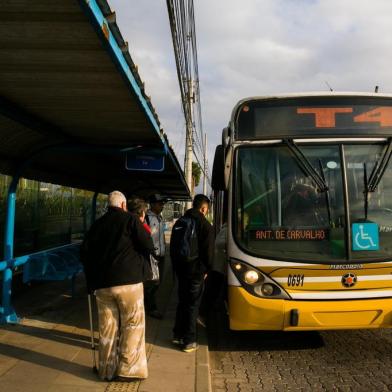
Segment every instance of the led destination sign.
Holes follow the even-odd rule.
[[[329,135],[336,136],[355,134],[356,135],[392,135],[392,99],[340,97],[312,97],[292,99],[266,100],[251,100],[245,103],[238,109],[236,139],[250,139],[264,137],[281,137]]]
[[[328,238],[328,229],[285,229],[279,228],[281,229],[266,229],[250,230],[250,239],[258,241],[261,240],[283,240],[296,241],[300,240],[319,241],[324,240]]]

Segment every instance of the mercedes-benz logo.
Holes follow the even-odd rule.
[[[341,281],[343,286],[348,288],[352,287],[356,284],[357,280],[357,276],[355,274],[351,273],[346,273],[348,274],[343,275]]]

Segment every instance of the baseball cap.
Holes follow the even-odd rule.
[[[152,194],[148,199],[148,200],[150,203],[161,202],[165,203],[167,202],[167,198],[162,196],[163,195],[157,194]]]

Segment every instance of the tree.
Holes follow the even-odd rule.
[[[192,194],[194,190],[198,185],[199,185],[201,176],[201,169],[200,165],[196,162],[192,162]]]

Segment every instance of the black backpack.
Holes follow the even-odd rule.
[[[199,251],[197,230],[196,226],[197,226],[195,219],[189,216],[183,216],[177,220],[173,227],[171,236],[170,245],[170,251],[172,259],[181,261],[191,263],[197,260],[199,256]]]

